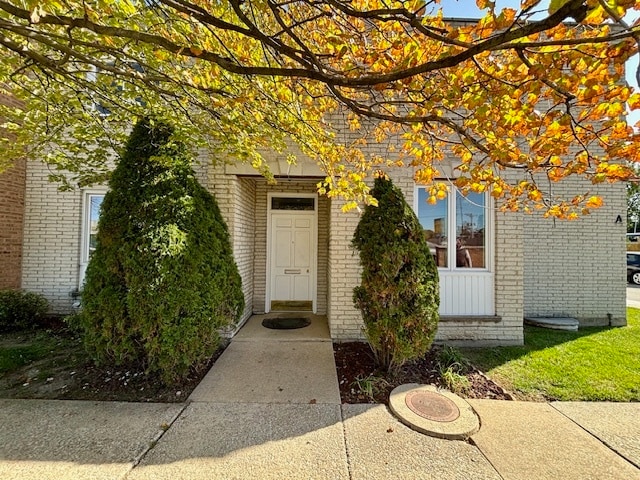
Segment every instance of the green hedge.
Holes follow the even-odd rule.
[[[11,290],[0,290],[0,331],[4,332],[22,330],[39,326],[47,313],[49,306],[48,301],[41,295],[32,292],[28,292]]]

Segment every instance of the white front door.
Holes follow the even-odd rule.
[[[315,310],[314,300],[315,286],[315,224],[316,220],[315,211],[272,211],[270,219],[270,266],[268,303],[267,310]]]

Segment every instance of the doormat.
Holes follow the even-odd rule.
[[[262,325],[267,328],[274,329],[294,329],[303,328],[311,324],[311,319],[300,317],[281,317],[279,318],[268,318],[263,320]]]
[[[312,311],[312,307],[313,305],[312,301],[287,301],[271,300],[271,311],[275,312],[280,311],[297,312],[308,311],[308,312]]]

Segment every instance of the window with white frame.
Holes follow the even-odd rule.
[[[416,212],[423,228],[432,254],[439,268],[449,270],[488,269],[488,252],[489,225],[487,212],[488,200],[487,194],[469,193],[466,197],[456,190],[445,199],[433,204],[427,203],[428,193],[424,187],[418,187],[416,198]]]
[[[92,254],[96,247],[98,227],[101,205],[105,194],[105,190],[97,190],[93,191],[85,191],[83,199],[82,234],[81,243],[81,254],[80,263],[79,286],[82,286],[87,265]]]

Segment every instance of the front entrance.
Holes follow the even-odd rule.
[[[316,227],[317,223],[316,210],[316,197],[297,194],[293,196],[282,194],[271,194],[269,200],[269,242],[267,266],[268,270],[267,300],[266,311],[316,311]]]

